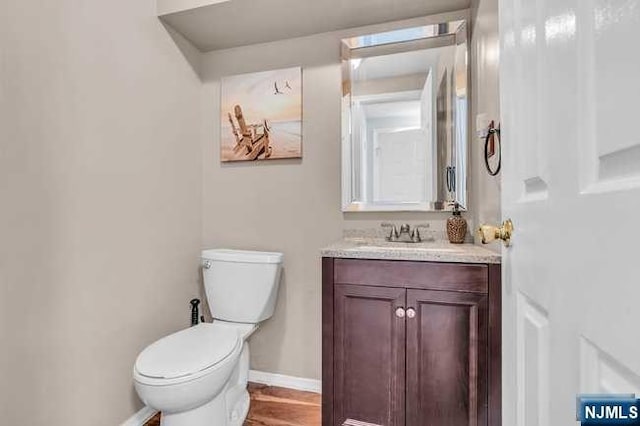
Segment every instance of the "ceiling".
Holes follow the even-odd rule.
[[[382,79],[414,74],[427,74],[430,68],[436,68],[441,53],[446,50],[455,50],[455,46],[448,46],[438,48],[408,52],[379,56],[370,57],[362,59],[360,65],[352,73],[353,81]]]
[[[469,8],[470,0],[226,0],[202,0],[187,2],[183,0],[158,0],[159,14],[164,21],[181,33],[203,52],[279,40],[356,27],[419,17]],[[173,1],[177,5],[181,3],[188,4],[192,7],[182,11],[180,7],[167,7],[167,3]]]

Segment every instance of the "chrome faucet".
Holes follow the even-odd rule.
[[[420,229],[425,229],[430,228],[428,224],[417,225],[412,229],[409,224],[402,224],[398,230],[395,224],[387,223],[382,223],[381,227],[385,229],[389,229],[389,235],[385,237],[386,241],[395,242],[418,243],[424,241],[420,233]]]

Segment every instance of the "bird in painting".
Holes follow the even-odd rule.
[[[275,90],[274,94],[277,95],[284,94],[283,92],[279,90],[277,82],[274,82],[274,86]]]
[[[291,90],[292,90],[292,87],[290,85],[288,79],[285,83],[285,88]]]

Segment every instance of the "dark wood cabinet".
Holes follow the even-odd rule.
[[[336,285],[335,290],[334,336],[335,340],[334,353],[335,394],[345,396],[335,400],[335,413],[337,419],[365,421],[375,424],[394,426],[405,426],[405,341],[406,329],[404,319],[396,316],[395,311],[404,307],[406,303],[406,290],[397,288],[374,287],[347,285]],[[366,382],[360,379],[367,376]]]
[[[500,265],[494,265],[362,260],[324,258],[323,266],[323,426],[500,426]]]
[[[415,317],[406,321],[407,333],[407,405],[407,426],[439,425],[464,426],[487,426],[485,405],[487,396],[486,382],[487,362],[487,296],[481,294],[425,290],[407,290],[407,307],[416,311]]]

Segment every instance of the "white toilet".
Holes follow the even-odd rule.
[[[241,426],[247,416],[249,405],[247,382],[249,367],[249,351],[247,339],[257,328],[259,323],[272,316],[277,296],[283,255],[278,253],[215,249],[202,251],[204,285],[209,306],[214,319],[213,323],[203,323],[167,336],[150,345],[140,353],[136,361],[133,374],[135,387],[140,398],[147,405],[162,412],[161,426]]]

